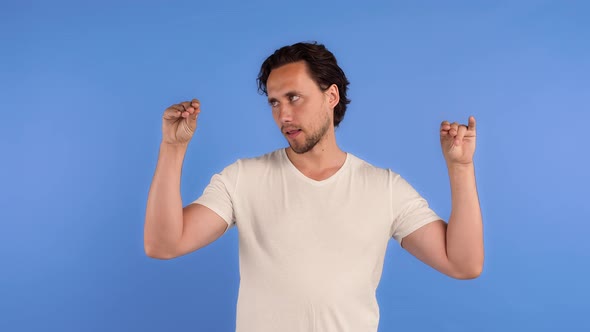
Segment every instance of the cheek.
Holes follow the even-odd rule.
[[[279,124],[278,112],[274,111],[272,113],[272,117],[275,123],[278,124]]]

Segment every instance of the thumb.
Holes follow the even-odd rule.
[[[187,123],[193,132],[196,130],[197,124],[197,120],[199,116],[200,112],[200,105],[197,104],[195,108],[195,106],[193,106],[194,110],[195,111],[186,118]]]

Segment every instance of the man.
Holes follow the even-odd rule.
[[[340,149],[336,143],[335,129],[343,118],[349,101],[346,97],[348,81],[333,55],[323,45],[299,43],[278,50],[263,63],[258,79],[260,90],[267,95],[275,122],[290,146],[257,158],[241,159],[214,176],[200,198],[183,208],[180,193],[180,178],[183,159],[189,142],[195,130],[200,108],[198,99],[174,105],[165,110],[163,117],[163,135],[158,162],[148,199],[145,226],[145,250],[149,257],[168,259],[189,253],[209,244],[234,225],[238,227],[241,278],[238,302],[236,332],[339,331],[377,331],[379,315],[375,294],[381,275],[387,243],[393,237],[414,256],[446,275],[460,279],[476,278],[481,272],[484,257],[481,215],[476,188],[473,161],[476,134],[474,117],[470,117],[467,126],[444,121],[440,128],[440,139],[450,178],[452,198],[452,210],[448,225],[429,208],[425,200],[402,178],[392,171],[376,167]]]

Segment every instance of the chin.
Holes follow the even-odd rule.
[[[290,145],[291,150],[297,154],[303,154],[308,152],[312,150],[315,146],[316,145],[310,146],[298,146],[298,147],[291,144]]]

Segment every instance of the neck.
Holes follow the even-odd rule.
[[[327,178],[336,172],[344,163],[346,159],[346,153],[339,148],[336,142],[334,132],[332,131],[324,136],[322,140],[315,145],[310,151],[300,154],[295,153],[290,147],[286,149],[287,156],[296,168],[304,174],[311,178],[318,179]]]

